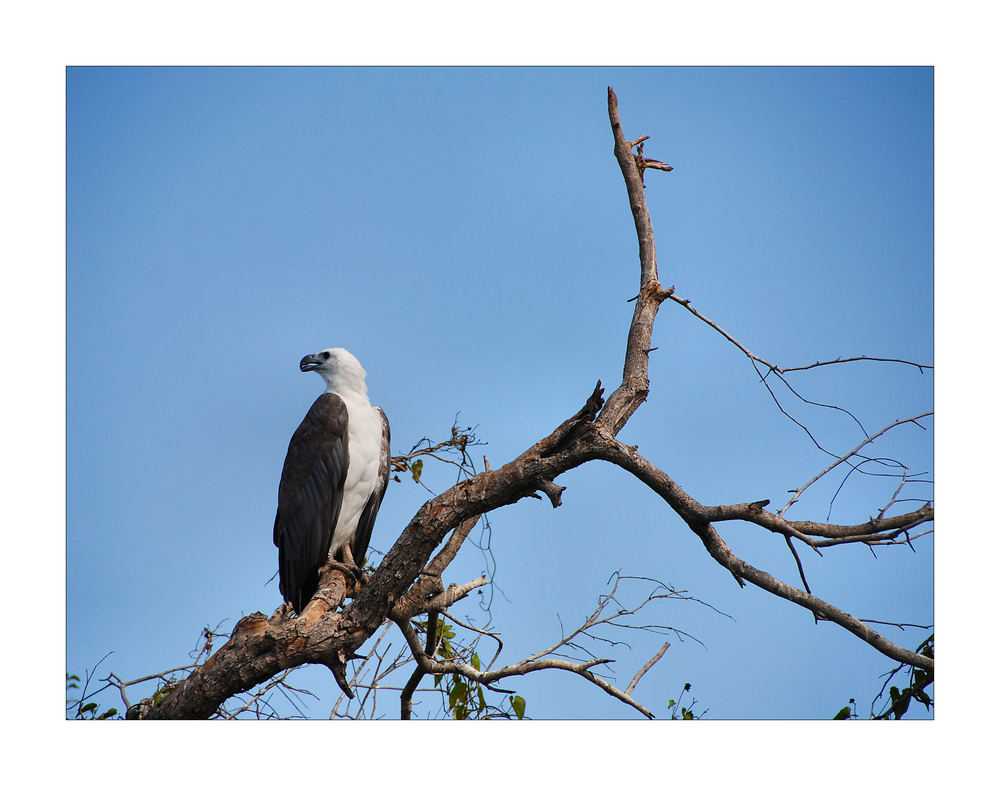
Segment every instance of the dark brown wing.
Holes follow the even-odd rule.
[[[387,418],[382,408],[377,408],[382,418],[382,438],[381,442],[379,474],[376,484],[362,512],[353,538],[351,542],[351,551],[358,566],[362,565],[368,548],[376,517],[388,485],[390,469],[390,431]]]
[[[279,552],[279,587],[284,600],[291,602],[296,612],[301,612],[318,587],[319,569],[325,564],[333,535],[333,525],[340,511],[348,465],[347,409],[340,397],[331,393],[325,393],[316,400],[291,438],[280,480],[273,538]]]

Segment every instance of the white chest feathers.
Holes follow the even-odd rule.
[[[344,486],[343,499],[330,550],[331,557],[354,536],[361,515],[371,496],[379,478],[383,428],[382,416],[379,410],[368,402],[367,397],[342,396],[348,412],[348,446],[349,464]],[[357,560],[363,559],[363,555],[354,555]]]

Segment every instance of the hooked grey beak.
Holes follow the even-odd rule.
[[[299,365],[300,371],[304,372],[316,370],[322,363],[316,354],[311,354],[301,358]]]

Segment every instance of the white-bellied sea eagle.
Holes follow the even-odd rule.
[[[320,570],[329,562],[338,562],[352,569],[363,563],[373,529],[373,525],[386,490],[390,468],[390,433],[387,419],[381,408],[370,404],[365,381],[366,373],[358,360],[344,348],[331,348],[303,357],[299,365],[301,371],[316,371],[327,383],[327,389],[314,403],[291,438],[280,479],[273,539],[279,553],[280,593],[300,614],[318,588]]]

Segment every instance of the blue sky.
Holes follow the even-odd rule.
[[[71,68],[67,73],[67,669],[80,673],[113,650],[104,666],[127,678],[183,662],[202,628],[278,605],[271,537],[277,482],[288,438],[323,384],[296,369],[301,355],[329,346],[348,346],[368,369],[370,395],[389,415],[397,455],[424,436],[444,437],[454,420],[476,427],[492,466],[508,461],[580,407],[599,377],[610,391],[617,384],[638,274],[635,236],[607,122],[606,87],[617,90],[626,135],[651,134],[645,153],[675,166],[671,174],[646,173],[661,279],[760,355],[786,366],[864,353],[933,364],[933,72],[926,68],[193,69]],[[730,615],[678,601],[647,620],[689,632],[641,682],[635,696],[659,715],[686,681],[709,718],[827,718],[854,696],[864,710],[892,663],[845,632],[752,587],[740,590],[660,499],[615,467],[594,464],[563,475],[563,507],[528,500],[490,515],[496,588],[491,615],[511,660],[541,649],[590,612],[613,572],[659,578]],[[770,499],[777,503],[830,462],[776,409],[743,355],[669,302],[658,317],[650,367],[651,395],[621,435],[705,504]],[[813,592],[861,617],[919,624],[933,623],[933,536],[876,554],[861,545],[803,558]],[[804,395],[851,408],[869,431],[933,408],[933,374],[882,364],[857,364],[796,377]],[[535,718],[634,718],[637,714],[573,675],[552,674],[512,681]],[[829,508],[840,475],[796,504],[794,516],[856,524],[879,510],[894,488],[892,481],[851,480]],[[781,538],[729,522],[718,529],[741,557],[794,584],[796,569]],[[371,543],[384,552],[428,494],[406,481],[390,486]],[[893,430],[876,452],[932,474],[932,434],[910,426]],[[865,437],[845,416],[800,407],[821,444],[846,451]],[[660,643],[639,635],[617,650],[613,680],[624,686]],[[299,681],[321,695],[311,713],[326,718],[337,692],[325,668],[309,667]],[[445,579],[462,582],[480,574],[484,557],[471,547]],[[437,492],[451,484],[453,473],[428,465],[424,481]],[[893,640],[913,647],[924,633],[881,628]],[[473,598],[455,611],[479,614]]]

